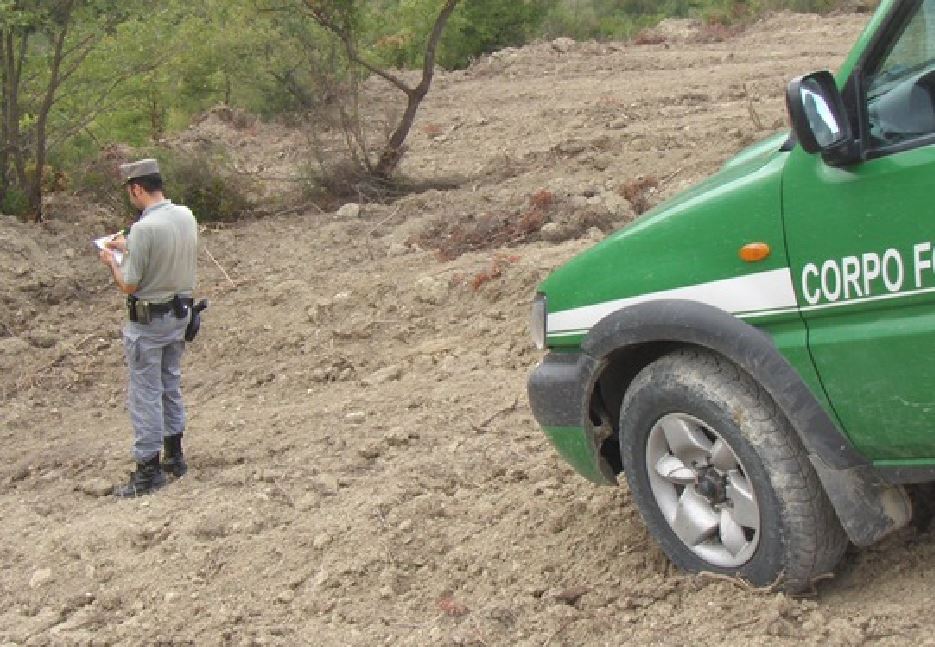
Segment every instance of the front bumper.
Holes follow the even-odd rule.
[[[559,453],[580,475],[597,484],[612,485],[617,483],[616,476],[606,460],[602,458],[596,431],[588,414],[592,389],[601,364],[587,354],[574,352],[560,353],[553,352],[548,354],[533,371],[528,380],[528,394],[533,415]]]

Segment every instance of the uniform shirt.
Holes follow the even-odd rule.
[[[196,281],[197,223],[191,211],[186,207],[164,200],[145,209],[140,218],[131,228],[127,238],[128,255],[122,268],[126,284],[139,286],[135,297],[154,303],[163,303],[171,300],[174,295],[191,296],[194,290]]]

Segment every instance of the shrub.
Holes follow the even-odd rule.
[[[627,181],[618,189],[618,193],[624,197],[630,204],[636,214],[642,214],[649,210],[652,206],[651,198],[656,192],[659,185],[658,179],[653,176],[642,176]]]
[[[188,206],[200,222],[231,221],[246,217],[254,206],[251,197],[252,183],[247,177],[237,174],[225,156],[217,152],[212,153],[184,152],[166,148],[140,150],[122,146],[110,146],[76,173],[75,185],[81,194],[116,211],[128,211],[132,209],[123,189],[118,166],[123,163],[146,157],[155,157],[159,162],[166,188],[166,193],[174,202]]]
[[[189,207],[200,222],[227,221],[237,220],[249,214],[254,205],[250,196],[251,182],[246,176],[237,174],[225,156],[218,153],[211,155],[196,153],[169,153],[159,158],[168,193],[176,201]]]
[[[0,213],[22,217],[28,215],[30,211],[29,201],[25,192],[17,188],[11,186],[7,190],[0,202]]]
[[[530,195],[529,207],[520,211],[508,212],[486,213],[454,222],[447,220],[439,220],[429,225],[409,241],[427,249],[434,249],[438,260],[442,262],[453,260],[467,252],[511,246],[538,239],[539,233],[555,205],[554,194],[544,188]]]

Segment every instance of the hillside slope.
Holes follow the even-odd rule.
[[[415,178],[460,178],[461,188],[409,196],[392,205],[368,205],[355,217],[315,211],[202,230],[201,292],[212,300],[202,334],[185,358],[190,474],[150,498],[117,502],[101,494],[129,468],[119,297],[86,242],[115,224],[106,212],[74,206],[37,229],[0,218],[0,436],[6,451],[0,470],[0,644],[55,645],[492,645],[747,644],[898,645],[930,642],[935,541],[910,529],[871,549],[854,552],[814,599],[798,600],[675,571],[646,534],[626,488],[594,488],[559,461],[528,413],[524,380],[539,356],[527,340],[526,319],[534,285],[556,266],[603,235],[598,227],[626,223],[635,213],[619,192],[626,182],[651,177],[658,188],[645,199],[655,203],[707,175],[739,148],[784,126],[782,92],[788,77],[839,64],[867,16],[776,16],[724,42],[700,43],[712,35],[681,22],[664,25],[664,43],[644,46],[558,42],[499,52],[463,72],[441,75],[416,123],[404,171]],[[548,238],[464,254],[446,263],[413,242],[429,229],[499,214],[518,218],[541,188],[554,195]],[[244,167],[287,170],[300,165],[301,134],[275,125],[242,130],[210,118],[180,139],[185,145],[224,140]],[[376,118],[398,98],[374,82],[370,104]]]

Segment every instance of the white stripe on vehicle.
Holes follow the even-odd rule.
[[[799,309],[803,312],[812,312],[845,306],[852,306],[860,304],[876,302],[935,293],[935,288],[926,288],[922,289],[910,290],[875,296],[859,298],[853,298],[846,301],[841,301],[810,306],[804,306]]]
[[[742,318],[798,311],[790,268],[782,268],[774,270],[660,291],[552,313],[548,317],[547,331],[550,336],[567,336],[584,334],[599,321],[610,314],[627,307],[646,302],[668,299],[688,300],[708,304]]]

